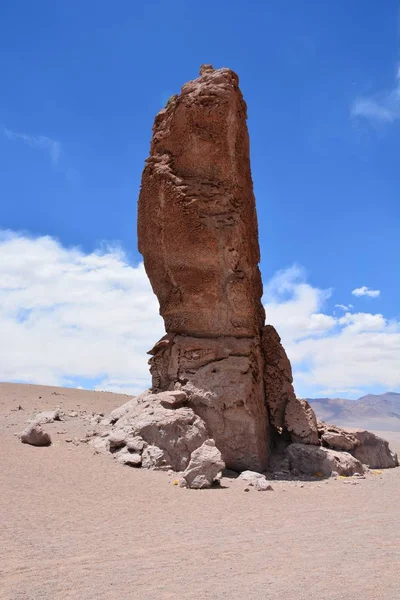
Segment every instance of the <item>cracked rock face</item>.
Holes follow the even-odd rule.
[[[297,398],[294,391],[291,365],[277,332],[273,326],[267,324],[262,330],[262,342],[264,358],[264,379],[266,394],[266,399],[269,411],[271,423],[279,433],[288,432],[293,442],[320,445],[317,422],[313,409],[308,402]]]
[[[249,141],[246,120],[246,106],[239,88],[237,75],[227,68],[215,70],[209,65],[203,65],[199,78],[184,85],[179,95],[171,98],[166,107],[155,118],[150,154],[143,173],[138,210],[138,239],[147,274],[158,299],[167,334],[151,351],[152,357],[150,361],[154,392],[182,389],[188,394],[188,404],[204,420],[228,468],[263,470],[268,464],[269,428],[265,398],[261,336],[265,315],[261,302],[262,286],[258,265],[259,259],[258,232],[249,156]]]

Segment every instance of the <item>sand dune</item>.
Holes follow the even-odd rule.
[[[98,455],[82,440],[91,427],[90,414],[109,411],[123,403],[127,396],[99,392],[14,384],[0,384],[0,510],[2,515],[0,533],[0,598],[10,600],[107,600],[122,599],[146,600],[177,599],[344,600],[358,598],[365,600],[398,600],[400,585],[399,563],[400,553],[397,499],[400,491],[400,468],[372,474],[363,479],[343,479],[309,482],[273,482],[274,492],[244,492],[245,483],[223,478],[222,489],[198,491],[177,488],[167,473],[132,469],[117,465],[110,456]],[[27,420],[36,412],[58,406],[68,415],[76,411],[79,417],[66,416],[64,421],[43,426],[54,438],[50,448],[36,448],[22,444],[14,434],[22,430]],[[400,450],[400,433],[385,433],[396,449]]]

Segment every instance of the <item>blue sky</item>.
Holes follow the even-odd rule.
[[[386,321],[379,333],[391,336],[399,321],[399,206],[400,170],[397,165],[400,128],[400,2],[388,0],[383,4],[361,0],[328,2],[295,0],[194,2],[179,0],[145,2],[92,0],[27,1],[17,0],[0,4],[0,229],[11,231],[3,241],[3,258],[10,249],[10,235],[23,242],[51,237],[64,249],[78,246],[84,258],[111,243],[123,248],[126,268],[136,266],[140,259],[137,249],[135,210],[143,162],[147,155],[154,115],[186,80],[195,78],[202,62],[235,69],[248,105],[253,175],[258,210],[263,279],[267,290],[275,289],[275,297],[264,297],[274,316],[279,303],[286,302],[288,293],[298,300],[305,285],[314,291],[314,309],[311,300],[306,315],[319,314],[338,319],[349,313],[375,316],[374,327],[358,331],[373,336],[378,331],[377,314]],[[299,387],[304,394],[329,392],[351,397],[363,392],[400,387],[395,377],[339,384],[340,389],[314,381],[305,354],[298,357]],[[51,375],[41,372],[43,383],[115,380],[104,365],[103,373],[60,373]],[[326,321],[325,339],[347,324]],[[16,379],[20,364],[0,374],[0,378]],[[390,337],[391,365],[398,347],[398,338]],[[278,294],[275,283],[284,272],[287,281]],[[38,376],[30,369],[21,379],[37,382]],[[286,340],[294,358],[297,351],[293,346],[293,330]],[[351,294],[364,286],[380,294]],[[30,300],[19,306],[19,311],[32,309]],[[53,260],[50,253],[41,253],[41,260]],[[358,317],[357,323],[369,321],[370,317]]]

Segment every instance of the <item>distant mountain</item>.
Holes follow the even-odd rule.
[[[319,419],[341,426],[350,427],[358,427],[386,431],[400,431],[400,393],[391,392],[378,395],[370,394],[363,396],[357,400],[350,400],[338,398],[308,398],[308,399]]]

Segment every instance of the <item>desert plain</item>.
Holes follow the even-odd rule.
[[[97,453],[85,440],[93,425],[93,415],[106,414],[126,401],[127,396],[103,392],[20,384],[2,383],[0,387],[0,600],[195,600],[203,599],[292,600],[398,600],[400,596],[400,530],[397,500],[400,493],[400,469],[372,470],[363,478],[353,477],[289,481],[271,480],[273,491],[258,492],[241,481],[224,477],[220,485],[208,490],[191,490],[178,487],[173,474],[119,465],[109,456]],[[43,428],[52,436],[52,446],[40,448],[22,444],[17,436],[36,413],[58,407],[64,414],[62,421],[46,424]],[[382,432],[395,451],[400,451],[400,432]]]

